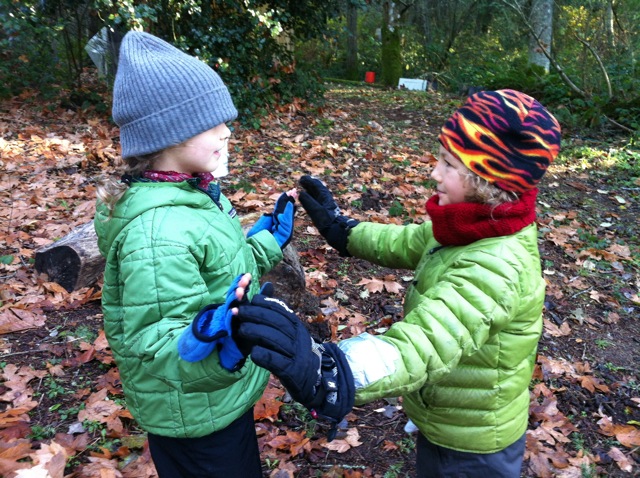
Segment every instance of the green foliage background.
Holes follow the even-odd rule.
[[[586,1],[558,0],[554,3],[554,31],[551,52],[562,71],[552,68],[549,74],[528,64],[528,31],[514,9],[529,6],[526,0],[415,0],[402,3],[405,7],[392,36],[399,48],[382,40],[389,32],[383,24],[382,0],[29,0],[0,0],[0,97],[12,97],[31,87],[46,95],[66,95],[69,102],[77,106],[101,100],[86,88],[84,78],[93,66],[84,49],[88,39],[105,26],[116,36],[135,27],[158,35],[206,61],[219,72],[234,97],[243,122],[257,126],[260,117],[270,109],[293,102],[321,102],[324,79],[347,78],[346,49],[348,34],[345,16],[349,3],[358,7],[358,77],[364,80],[365,72],[373,71],[381,84],[391,85],[397,76],[428,79],[440,90],[466,95],[472,88],[518,88],[551,105],[565,125],[593,128],[617,123],[623,131],[640,131],[640,0],[590,0]],[[608,4],[614,8],[614,36],[609,35],[603,20]],[[569,87],[562,74],[576,84],[580,93]]]
[[[516,5],[526,8],[529,3],[523,0],[459,0],[453,3],[443,0],[417,1],[403,14],[400,27],[401,55],[401,77],[427,79],[437,84],[439,90],[464,95],[474,88],[517,88],[554,107],[564,124],[575,127],[597,127],[613,124],[608,118],[622,125],[621,131],[638,131],[640,127],[640,68],[638,61],[640,46],[640,0],[619,0],[612,3],[614,15],[614,36],[610,39],[604,24],[604,11],[610,0],[594,0],[583,2],[561,0],[554,2],[554,38],[551,51],[561,69],[582,91],[583,95],[578,94],[569,87],[558,72],[552,68],[549,73],[529,64],[528,55],[529,34],[521,19],[507,4]],[[298,42],[296,53],[300,61],[315,57],[324,77],[345,78],[346,21],[343,15],[329,21],[324,40]],[[369,2],[361,7],[358,26],[359,77],[364,79],[366,71],[374,71],[379,79],[383,71],[381,31],[381,2]],[[612,95],[608,94],[607,80],[611,83]],[[606,77],[598,61],[602,61]]]
[[[335,8],[335,2],[314,0],[270,0],[262,2],[250,0],[226,0],[214,2],[199,0],[153,0],[145,2],[133,0],[34,0],[28,1],[0,0],[0,48],[2,52],[0,74],[7,80],[0,83],[0,98],[18,94],[26,88],[35,88],[46,94],[59,94],[62,89],[68,91],[73,101],[81,103],[92,100],[91,92],[85,90],[83,75],[93,65],[83,48],[89,39],[104,26],[117,38],[132,28],[150,32],[197,56],[217,70],[231,91],[243,121],[252,122],[270,107],[291,102],[296,98],[312,101],[320,99],[323,91],[321,79],[316,70],[296,68],[291,45],[294,37],[300,40],[316,36],[323,30],[327,18]]]

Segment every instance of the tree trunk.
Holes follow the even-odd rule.
[[[357,29],[358,19],[358,7],[351,2],[348,2],[347,9],[347,41],[346,64],[346,75],[348,80],[359,80],[358,55],[358,50],[357,37],[358,33]]]
[[[477,6],[475,17],[475,21],[476,31],[478,35],[487,35],[490,31],[493,20],[494,6],[492,2],[485,4],[481,4]]]
[[[542,50],[543,47],[551,56],[551,50],[553,26],[553,0],[532,0],[530,15],[530,23],[534,29],[534,34],[530,35],[529,46],[529,63],[543,68],[545,72],[549,73],[550,61],[548,57]]]
[[[608,0],[606,4],[605,11],[605,29],[606,33],[607,41],[609,48],[614,49],[616,45],[615,39],[614,20],[613,4],[613,0]]]
[[[431,6],[431,0],[425,0],[420,4],[419,11],[420,24],[421,31],[425,41],[425,45],[429,45],[433,40],[433,31],[432,24],[435,24],[434,19],[434,15]]]
[[[386,86],[396,87],[402,72],[401,35],[397,24],[399,18],[398,7],[395,2],[390,1],[383,4],[382,48],[381,56],[382,64],[382,83]]]

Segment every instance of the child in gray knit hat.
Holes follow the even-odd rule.
[[[139,425],[148,433],[150,451],[160,477],[262,477],[252,409],[264,390],[270,373],[254,364],[231,334],[231,310],[238,300],[257,294],[260,285],[250,277],[260,278],[282,259],[282,250],[292,238],[296,190],[281,194],[273,213],[264,215],[245,237],[235,210],[221,191],[216,179],[226,174],[227,148],[230,132],[227,124],[238,115],[225,84],[209,66],[158,38],[142,32],[129,32],[123,39],[113,94],[113,117],[119,128],[125,173],[120,181],[108,181],[99,186],[95,224],[100,252],[106,259],[102,300],[105,332],[119,369],[128,408]]]

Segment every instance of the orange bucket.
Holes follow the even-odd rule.
[[[370,83],[374,83],[375,81],[375,72],[366,72],[365,75],[365,82]]]

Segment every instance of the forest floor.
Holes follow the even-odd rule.
[[[144,435],[126,413],[115,368],[103,336],[98,283],[69,294],[33,270],[34,250],[92,218],[96,177],[101,169],[112,168],[117,156],[117,131],[104,113],[44,104],[38,99],[23,97],[0,105],[0,219],[0,367],[0,477],[47,476],[34,470],[58,470],[49,476],[155,477],[144,442]],[[562,153],[542,182],[538,202],[539,243],[547,291],[544,330],[531,391],[531,410],[523,477],[639,476],[640,470],[640,151],[629,148],[629,138],[604,129],[591,133],[565,128]],[[231,175],[223,180],[223,189],[242,216],[270,209],[279,193],[295,186],[300,174],[313,174],[326,182],[347,214],[359,219],[400,224],[427,220],[424,202],[435,191],[429,178],[441,124],[463,99],[433,92],[394,91],[365,87],[331,85],[322,109],[293,105],[263,120],[260,130],[236,129],[231,145]],[[284,391],[274,379],[255,411],[265,477],[395,477],[414,476],[415,436],[404,431],[406,420],[400,399],[383,400],[354,409],[345,428],[332,443],[326,443],[326,429],[293,403],[282,404]],[[364,332],[382,333],[402,317],[402,293],[411,279],[411,271],[381,268],[357,259],[345,259],[326,246],[300,207],[293,241],[306,275],[306,289],[275,286],[296,308],[317,338],[330,341]],[[51,457],[62,456],[62,464]]]

